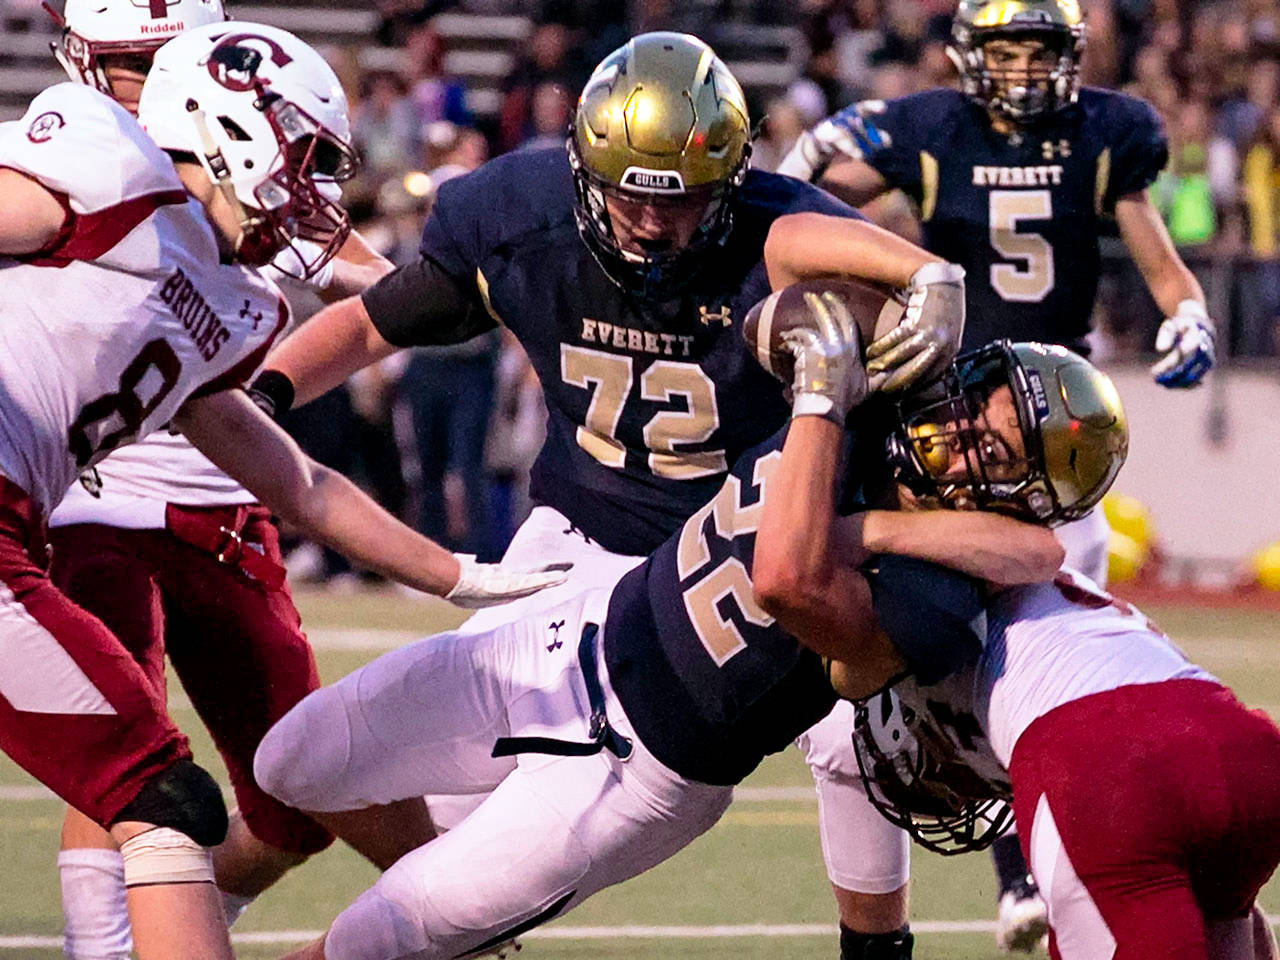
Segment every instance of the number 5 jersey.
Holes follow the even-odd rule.
[[[0,472],[30,495],[46,518],[78,474],[114,450],[166,424],[188,397],[237,385],[255,370],[287,316],[278,288],[251,269],[221,263],[216,238],[200,203],[188,196],[169,158],[152,143],[135,119],[111,100],[89,87],[70,83],[53,86],[35,98],[23,119],[0,126],[0,165],[30,176],[56,195],[67,211],[65,224],[55,240],[34,254],[0,262]]]

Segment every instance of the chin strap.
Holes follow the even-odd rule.
[[[240,232],[233,245],[233,253],[238,256],[246,237],[263,222],[261,217],[251,216],[237,195],[225,158],[210,134],[205,112],[194,99],[189,99],[186,105],[201,141],[206,170],[210,173],[213,183],[230,206],[239,224]]]

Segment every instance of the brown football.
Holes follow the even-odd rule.
[[[814,320],[803,296],[807,293],[833,292],[843,300],[859,329],[863,347],[896,326],[902,317],[904,305],[883,289],[860,281],[835,278],[823,278],[802,281],[774,292],[751,308],[743,323],[743,337],[763,367],[789,385],[793,376],[793,357],[784,347],[783,334],[794,328],[814,327]]]

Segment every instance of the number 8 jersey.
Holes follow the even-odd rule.
[[[1167,162],[1167,145],[1157,116],[1146,102],[1112,91],[1084,87],[1076,103],[1012,136],[995,132],[985,109],[955,90],[932,90],[884,102],[869,101],[860,106],[866,122],[881,132],[884,145],[865,157],[890,186],[901,189],[917,203],[922,224],[922,243],[929,251],[966,268],[967,321],[962,349],[974,348],[999,337],[1057,343],[1079,350],[1089,326],[1100,269],[1098,240],[1121,197],[1147,189]]]
[[[221,264],[214,234],[199,203],[189,197],[169,159],[125,110],[92,88],[66,82],[37,95],[23,119],[0,126],[0,165],[34,178],[58,197],[68,212],[63,229],[51,244],[29,257],[0,260],[0,471],[29,494],[46,517],[80,472],[116,449],[166,424],[189,396],[237,385],[254,371],[286,317],[279,291],[250,268]]]

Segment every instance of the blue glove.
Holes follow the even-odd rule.
[[[1165,354],[1151,369],[1156,382],[1168,388],[1185,388],[1197,386],[1215,361],[1214,327],[1207,315],[1203,304],[1195,300],[1187,299],[1180,302],[1173,316],[1166,318],[1159,329],[1155,345],[1156,351]]]
[[[817,179],[837,155],[860,161],[892,143],[889,135],[875,126],[868,116],[885,111],[884,101],[872,100],[851,105],[822,121],[814,128],[801,134],[796,143],[776,168],[778,173],[809,181]]]

